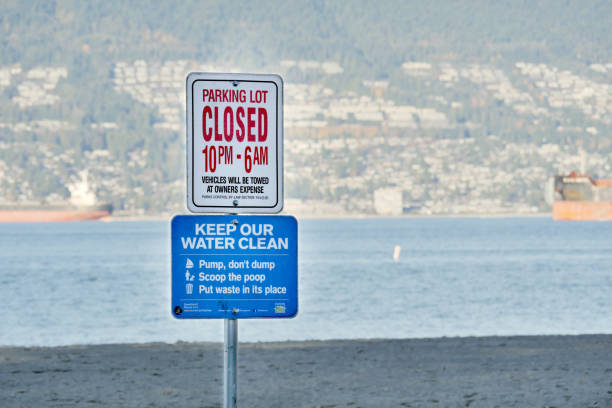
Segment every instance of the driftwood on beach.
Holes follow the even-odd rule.
[[[553,336],[453,338],[396,340],[326,341],[241,344],[239,350],[238,394],[240,407],[418,407],[611,407],[612,400],[612,335],[584,335],[580,336]],[[8,347],[0,348],[0,399],[2,407],[108,406],[145,407],[220,407],[222,400],[222,345],[215,343],[185,343],[169,344],[150,343],[39,348]]]

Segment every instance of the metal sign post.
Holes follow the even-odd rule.
[[[275,214],[283,209],[283,81],[279,75],[191,73],[186,78],[187,208],[191,213],[229,213],[233,215],[215,216],[207,215],[175,216],[171,222],[172,270],[172,315],[178,319],[224,318],[224,408],[237,408],[237,370],[238,318],[291,318],[297,314],[297,219],[286,216],[241,216],[237,213]]]
[[[224,319],[224,391],[223,408],[237,408],[237,358],[238,336],[238,319]]]

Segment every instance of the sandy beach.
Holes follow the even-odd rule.
[[[239,407],[557,407],[612,407],[612,335],[585,335],[581,336],[553,336],[324,341],[239,344]],[[151,343],[40,348],[0,347],[0,399],[2,407],[94,407],[98,406],[129,407],[220,407],[222,403],[222,343],[185,343],[169,344]]]

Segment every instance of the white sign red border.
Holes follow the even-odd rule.
[[[283,207],[283,94],[283,80],[279,75],[269,74],[210,73],[204,73],[192,72],[186,78],[186,131],[187,155],[186,159],[187,197],[187,209],[193,213],[259,213],[268,214],[279,213]],[[276,163],[276,199],[274,205],[262,206],[253,201],[240,200],[238,204],[230,203],[226,205],[199,205],[194,198],[194,137],[195,132],[194,125],[194,84],[199,81],[226,82],[232,85],[235,81],[242,82],[262,82],[274,84],[277,93],[276,98],[276,127],[275,131],[276,143],[276,157],[272,158]]]

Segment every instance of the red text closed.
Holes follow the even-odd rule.
[[[266,108],[259,108],[251,107],[247,108],[239,107],[235,109],[230,106],[221,109],[218,107],[212,107],[207,105],[203,108],[202,115],[202,129],[203,139],[207,142],[213,140],[231,142],[234,138],[239,142],[264,142],[267,140],[268,128],[268,114]]]

